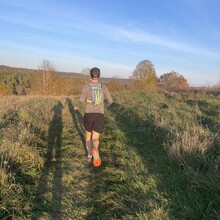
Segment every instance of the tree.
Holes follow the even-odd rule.
[[[73,94],[75,95],[79,95],[81,92],[83,85],[87,84],[89,81],[88,77],[82,76],[77,76],[72,78],[73,82],[73,86],[74,85],[72,89]]]
[[[174,71],[169,72],[171,73],[166,73],[160,76],[159,81],[160,83],[164,88],[174,90],[185,89],[189,87],[187,80],[185,79],[183,75],[181,75],[178,73]]]
[[[33,70],[22,69],[9,67],[8,68],[2,69],[0,69],[0,81],[5,83],[10,89],[12,94],[20,95],[24,95],[27,94],[27,93],[30,88],[31,83],[34,72]]]
[[[91,75],[90,74],[90,68],[84,68],[83,70],[82,68],[81,74],[87,76]]]
[[[131,78],[134,82],[136,88],[141,90],[145,90],[150,89],[157,87],[157,79],[156,72],[154,66],[152,62],[148,60],[143,60],[138,63],[135,70],[134,70]]]
[[[74,86],[75,86],[72,78],[70,77],[62,77],[61,80],[61,87],[62,87],[61,91],[61,95],[72,95],[74,90]]]
[[[35,94],[50,95],[58,95],[60,94],[62,89],[60,83],[60,78],[57,73],[53,64],[48,60],[43,60],[40,65],[39,68],[39,70],[35,75],[33,82],[31,91]]]

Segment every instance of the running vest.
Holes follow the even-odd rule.
[[[101,105],[99,104],[103,103],[103,94],[102,83],[95,84],[91,83],[89,85],[92,90],[92,100],[89,100],[87,99],[88,104],[89,103],[91,103],[95,105]]]

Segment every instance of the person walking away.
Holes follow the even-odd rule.
[[[104,112],[105,108],[113,103],[113,100],[108,90],[107,86],[100,82],[100,69],[94,66],[90,71],[90,83],[83,86],[81,95],[77,105],[74,108],[74,110],[79,110],[79,109],[85,101],[86,105],[84,117],[85,136],[86,142],[87,154],[86,161],[91,162],[93,156],[93,164],[96,168],[101,165],[101,158],[99,154],[99,143],[100,135],[103,129],[104,125]],[[107,103],[104,102],[107,100]]]

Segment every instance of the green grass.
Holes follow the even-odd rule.
[[[220,105],[219,96],[214,96],[210,94],[166,93],[124,93],[114,95],[114,104],[107,109],[105,116],[105,127],[101,137],[100,152],[103,162],[101,167],[95,168],[84,160],[85,152],[85,144],[83,122],[83,111],[74,111],[73,107],[77,100],[61,98],[43,98],[39,97],[17,98],[13,97],[5,98],[0,102],[0,219],[130,219],[220,219],[220,166],[219,132],[220,124]]]

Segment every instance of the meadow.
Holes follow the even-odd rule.
[[[114,103],[105,111],[105,127],[101,136],[100,151],[103,162],[101,167],[95,168],[84,160],[85,152],[85,144],[83,122],[83,109],[77,112],[73,110],[78,98],[71,97],[11,96],[2,96],[0,102],[0,219],[88,219],[141,219],[196,219],[220,219],[220,95],[199,91],[201,92],[131,92],[117,93],[113,95]]]

